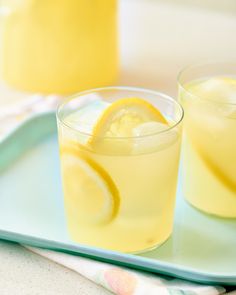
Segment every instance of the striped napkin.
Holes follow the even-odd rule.
[[[208,286],[177,279],[136,271],[130,270],[126,268],[114,266],[110,264],[99,262],[89,259],[58,252],[25,246],[29,250],[77,272],[95,283],[100,285],[118,295],[141,295],[145,294],[152,295],[156,294],[161,295],[211,295],[226,294],[225,288],[218,286]],[[1,107],[0,118],[0,139],[2,139],[18,125],[23,121],[36,114],[54,110],[60,101],[60,97],[53,95],[48,96],[34,95],[23,102],[17,103],[13,106],[9,107]],[[236,295],[236,291],[234,291],[229,294]]]

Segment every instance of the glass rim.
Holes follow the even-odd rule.
[[[63,126],[79,134],[92,138],[96,138],[112,140],[122,140],[141,139],[150,137],[165,133],[171,130],[177,126],[182,122],[184,115],[184,110],[181,104],[176,100],[170,96],[166,94],[161,92],[140,87],[118,86],[107,86],[105,87],[100,87],[82,91],[74,94],[72,96],[68,96],[66,100],[65,100],[57,107],[56,114],[57,119],[60,123]],[[113,90],[111,89],[118,90],[141,91],[158,96],[159,96],[175,104],[178,108],[180,112],[180,117],[173,125],[169,127],[164,130],[150,133],[150,134],[138,136],[117,137],[107,136],[100,136],[94,135],[91,133],[81,131],[73,127],[69,124],[67,123],[61,118],[60,113],[66,105],[68,103],[74,99],[84,95],[96,92],[108,90]]]
[[[216,103],[220,105],[229,105],[235,106],[236,104],[236,102],[227,102],[219,101],[212,99],[203,98],[202,96],[194,94],[194,93],[190,91],[185,87],[183,82],[181,82],[181,80],[182,76],[190,70],[193,69],[193,70],[199,67],[204,66],[211,65],[215,65],[226,64],[224,65],[231,64],[231,65],[234,64],[236,65],[236,60],[214,59],[216,60],[212,60],[205,62],[198,62],[189,64],[182,68],[179,72],[177,76],[177,83],[178,87],[182,89],[189,95],[196,98],[209,102]],[[236,74],[236,69],[235,71],[235,76]]]

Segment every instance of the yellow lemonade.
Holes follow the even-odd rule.
[[[180,89],[180,98],[185,111],[184,136],[183,140],[184,158],[184,182],[185,197],[191,204],[204,211],[224,217],[236,217],[236,135],[236,78],[229,76],[215,76],[207,78],[194,80],[184,85]]]
[[[63,185],[68,229],[71,237],[74,241],[103,248],[127,252],[138,252],[152,248],[164,242],[170,236],[172,229],[179,156],[181,128],[172,118],[167,118],[150,103],[140,98],[122,98],[112,102],[105,100],[94,100],[79,108],[75,107],[72,113],[70,107],[63,113],[64,105],[59,109],[58,116],[59,138]],[[180,108],[179,113],[175,119],[181,120]]]
[[[0,59],[1,63],[0,67],[2,79],[11,86],[21,90],[36,92],[66,94],[93,87],[109,85],[114,82],[117,74],[117,62],[116,0],[95,0],[91,1],[83,0],[23,0],[19,1],[13,0],[3,0],[2,4],[5,9],[5,15],[2,19],[2,26]]]

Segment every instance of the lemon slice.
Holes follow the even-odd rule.
[[[76,143],[69,146],[64,146],[60,149],[63,168],[63,173],[65,196],[71,199],[66,203],[70,204],[72,210],[76,210],[79,208],[78,214],[83,222],[100,224],[110,222],[116,217],[119,210],[120,199],[118,189],[109,175],[100,165],[77,148]]]
[[[159,110],[153,106],[153,105],[142,99],[134,97],[129,98],[123,98],[116,101],[104,110],[93,129],[93,137],[129,137],[133,137],[133,129],[139,125],[143,123],[153,121],[157,121],[166,124],[168,124],[166,120]],[[97,139],[91,138],[90,143],[94,143]]]

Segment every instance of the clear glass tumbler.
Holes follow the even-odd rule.
[[[183,143],[184,165],[184,193],[187,200],[196,207],[208,213],[224,217],[236,217],[236,145],[236,63],[230,62],[218,62],[192,66],[185,69],[179,74],[179,97],[185,111]]]
[[[153,248],[163,243],[170,235],[172,230],[181,136],[181,123],[183,116],[183,111],[180,105],[173,99],[161,93],[144,89],[124,87],[107,87],[79,93],[60,106],[57,114],[62,175],[68,230],[72,239],[79,243],[125,252],[138,252]],[[159,110],[169,123],[168,127],[164,130],[155,129],[155,122],[149,122],[133,136],[113,136],[112,132],[117,133],[116,127],[110,123],[110,116],[116,116],[115,110],[110,110],[92,132],[90,131],[103,107],[113,103],[120,108],[120,112],[124,115],[128,108],[132,112],[139,108],[141,113],[143,105],[129,106],[120,104],[117,100],[130,97],[141,98],[151,105]],[[125,116],[120,120],[125,120],[124,129],[131,124],[130,119]],[[107,124],[111,125],[110,133],[103,134]]]

